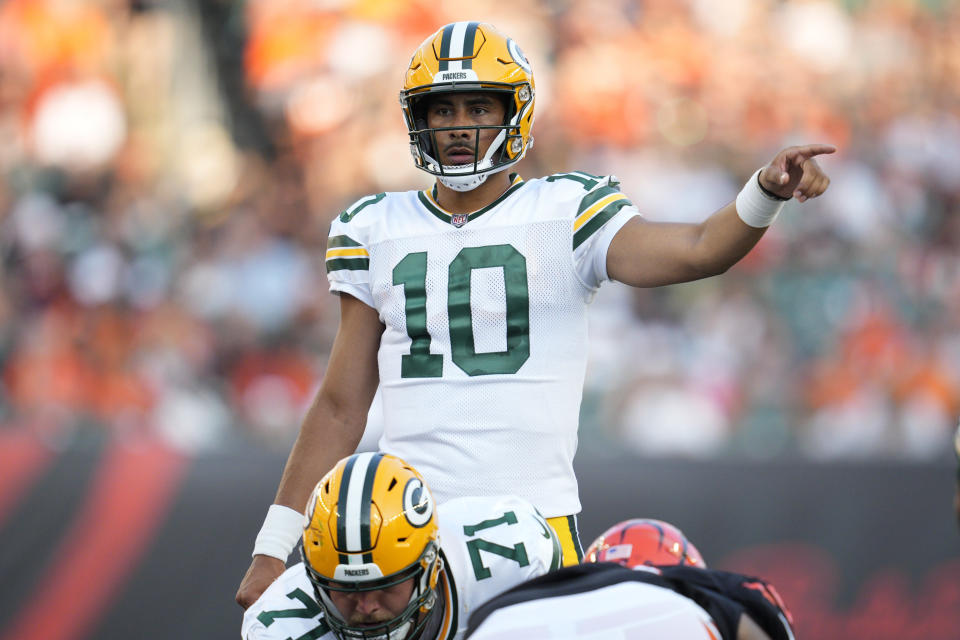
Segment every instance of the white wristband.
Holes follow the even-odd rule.
[[[787,201],[774,198],[765,194],[760,187],[759,178],[760,169],[752,175],[736,198],[735,205],[738,216],[749,226],[757,228],[762,228],[770,226]]]
[[[265,555],[273,557],[285,562],[302,534],[304,523],[304,514],[285,506],[274,504],[269,507],[263,526],[257,536],[252,555]]]

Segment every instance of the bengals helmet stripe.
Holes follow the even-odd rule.
[[[631,519],[616,524],[608,529],[591,544],[587,551],[584,562],[616,562],[631,569],[641,565],[680,565],[707,568],[699,551],[678,528],[667,522],[651,519]]]

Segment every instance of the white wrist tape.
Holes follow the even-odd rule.
[[[254,549],[252,555],[265,555],[273,557],[285,562],[302,534],[304,522],[304,514],[285,506],[275,504],[270,506],[263,525],[256,538]]]
[[[735,205],[738,216],[749,226],[757,228],[762,228],[770,226],[787,201],[774,198],[767,195],[762,191],[759,181],[760,169],[752,175],[736,198]]]

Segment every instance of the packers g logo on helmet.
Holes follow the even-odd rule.
[[[443,27],[425,40],[413,54],[400,95],[400,101],[410,137],[410,148],[417,167],[439,178],[448,187],[462,191],[474,188],[483,182],[487,175],[506,169],[519,161],[533,144],[531,132],[534,119],[535,86],[531,66],[518,45],[490,24],[477,22],[456,22]],[[442,165],[437,158],[437,132],[454,128],[428,128],[425,114],[427,97],[438,93],[479,91],[500,93],[506,100],[506,116],[498,134],[482,156],[479,149],[475,151],[473,162],[463,165]],[[459,130],[472,127],[455,127]]]
[[[413,527],[420,528],[426,526],[432,519],[434,508],[431,494],[426,488],[420,478],[410,478],[405,486],[403,499],[404,513],[408,521]]]
[[[437,599],[436,585],[442,565],[439,552],[438,529],[433,498],[423,479],[417,471],[395,456],[379,453],[360,453],[341,460],[316,486],[308,501],[309,508],[301,548],[306,571],[331,629],[339,638],[402,637],[422,627],[430,616]],[[410,579],[414,579],[414,589],[409,603],[401,614],[379,626],[350,627],[329,597],[329,591],[366,591],[386,588]]]

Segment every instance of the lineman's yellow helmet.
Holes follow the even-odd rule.
[[[533,144],[531,132],[534,118],[535,84],[531,67],[519,46],[491,24],[476,22],[456,22],[444,26],[424,41],[413,55],[406,74],[400,100],[409,133],[411,150],[417,167],[439,177],[442,182],[453,189],[468,190],[476,187],[491,173],[501,171],[519,161]],[[506,99],[506,117],[498,135],[483,156],[476,149],[473,163],[454,166],[443,166],[436,157],[436,132],[444,130],[427,128],[424,98],[440,93],[456,91],[470,92],[487,91],[501,93]]]
[[[413,634],[425,624],[437,601],[436,585],[441,566],[435,505],[432,496],[421,475],[402,460],[392,455],[367,452],[344,458],[317,484],[308,502],[302,545],[302,554],[308,575],[332,631],[340,638],[403,638]],[[329,597],[329,591],[366,591],[388,588],[411,578],[416,580],[409,604],[401,614],[379,626],[350,627]]]

